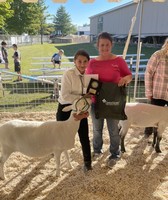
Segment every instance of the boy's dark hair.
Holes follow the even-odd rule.
[[[112,44],[113,42],[113,40],[111,34],[107,32],[101,32],[98,36],[98,43],[100,39],[108,39]]]
[[[3,42],[2,40],[1,45],[7,45],[7,44],[4,40]]]
[[[17,46],[18,45],[14,44],[12,46],[17,48]]]
[[[85,57],[89,60],[88,61],[90,60],[90,56],[89,55],[86,51],[81,49],[82,50],[78,50],[75,54],[74,59],[75,61],[79,55],[80,57],[80,55]]]

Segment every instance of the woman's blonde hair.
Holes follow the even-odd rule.
[[[161,49],[164,53],[167,53],[168,49],[168,39],[167,37]]]

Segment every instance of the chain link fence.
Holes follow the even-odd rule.
[[[57,99],[59,95],[60,85],[57,81],[55,84],[49,84],[41,82],[34,81],[22,82],[12,82],[9,80],[4,80],[6,81],[1,81],[0,88],[0,112],[12,112],[16,111],[17,112],[22,111],[20,112],[27,111],[52,111],[56,108],[57,104]],[[137,85],[136,101],[140,101],[145,100],[145,94],[144,81],[140,79],[139,78]],[[134,79],[128,87],[127,85],[127,93],[128,97],[127,101],[130,102],[134,101]]]
[[[59,85],[57,84],[49,84],[41,82],[34,81],[24,82],[20,82],[2,81],[4,82],[0,84],[0,112],[11,112],[18,111],[16,112],[31,111],[53,111],[53,107],[55,110],[56,104],[57,106],[57,99],[59,95],[59,93],[58,89]]]

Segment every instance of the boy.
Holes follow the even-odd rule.
[[[9,64],[8,59],[8,53],[6,47],[7,43],[3,41],[1,43],[2,48],[1,46],[1,49],[2,57],[5,63],[5,68],[8,69],[9,69],[8,64]]]
[[[54,69],[55,68],[57,63],[59,66],[58,68],[60,69],[61,64],[61,60],[63,53],[64,55],[64,50],[60,49],[59,52],[54,54],[51,59],[51,62],[53,62]]]
[[[19,53],[18,48],[16,44],[13,44],[12,46],[14,50],[14,53],[12,57],[13,57],[14,61],[14,68],[15,72],[19,73],[18,74],[18,77],[16,81],[15,79],[15,83],[17,81],[22,81],[21,74],[21,66],[20,62],[21,58],[20,51]]]

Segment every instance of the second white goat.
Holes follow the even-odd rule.
[[[125,152],[125,149],[124,140],[129,128],[132,126],[135,127],[156,127],[157,129],[157,131],[154,136],[153,143],[153,147],[155,147],[155,151],[158,153],[160,153],[161,152],[160,147],[160,142],[162,138],[162,134],[168,125],[168,107],[163,107],[149,104],[141,103],[126,103],[125,112],[128,118],[127,120],[120,120],[119,122],[121,141],[121,152]]]

